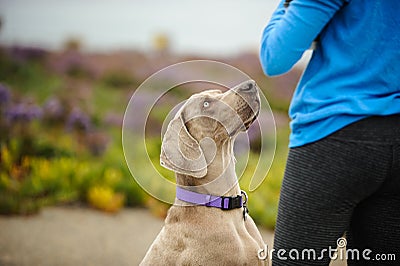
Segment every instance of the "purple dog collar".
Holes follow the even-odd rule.
[[[243,191],[241,191],[241,195],[238,195],[234,197],[217,196],[205,194],[198,193],[191,191],[186,190],[180,187],[176,187],[176,197],[180,200],[202,206],[212,207],[219,208],[223,210],[233,210],[231,209],[246,207],[247,199],[247,194]]]

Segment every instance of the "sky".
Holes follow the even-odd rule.
[[[205,55],[225,55],[234,54],[245,51],[257,51],[262,31],[280,0],[162,0],[52,0],[0,0],[0,15],[2,22],[0,33],[0,43],[5,44],[37,46],[55,50],[60,49],[68,38],[78,38],[83,44],[83,48],[90,51],[127,50],[141,50],[148,51],[152,50],[154,37],[161,34],[169,37],[172,52]]]

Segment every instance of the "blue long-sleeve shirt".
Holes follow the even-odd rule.
[[[293,0],[286,11],[281,1],[263,33],[261,44],[260,59],[264,72],[270,76],[282,74],[290,70],[320,32],[320,40],[304,73],[293,95],[289,111],[291,123],[290,147],[295,147],[316,141],[325,137],[349,124],[369,116],[400,114],[400,0]]]

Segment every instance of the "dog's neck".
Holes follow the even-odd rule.
[[[220,145],[217,145],[216,153],[214,158],[207,168],[207,175],[201,178],[198,178],[187,175],[177,173],[176,176],[178,186],[182,186],[186,189],[199,193],[220,196],[235,196],[241,193],[235,170],[235,159],[233,155],[233,147],[234,139],[229,139]]]

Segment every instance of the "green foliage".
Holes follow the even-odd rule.
[[[69,65],[67,69],[66,74],[70,77],[74,78],[79,79],[91,78],[91,72],[84,66],[77,62],[74,62]]]
[[[84,160],[80,160],[74,157],[42,158],[44,157],[25,157],[19,158],[14,151],[3,145],[1,149],[0,188],[1,193],[0,200],[0,214],[25,214],[38,211],[42,206],[80,201],[85,203],[89,198],[89,192],[94,188],[101,187],[120,194],[127,198],[127,206],[134,206],[143,205],[145,196],[142,191],[127,172],[121,169],[122,160],[116,165],[108,164],[103,161],[97,161],[90,158]],[[90,202],[97,207],[96,202]],[[102,200],[97,197],[98,202]],[[106,211],[111,209],[104,208]]]
[[[0,199],[0,214],[26,214],[38,211],[41,206],[58,203],[70,202],[77,199],[78,194],[74,187],[75,172],[71,161],[65,158],[50,160],[38,157],[26,157],[18,158],[14,152],[3,145],[1,149],[1,156],[2,162],[0,170],[0,190],[2,191]]]
[[[16,59],[11,56],[10,53],[0,48],[0,82],[6,81],[8,85],[12,86],[13,90],[15,90],[26,97],[29,96],[34,97],[41,102],[52,94],[57,93],[61,83],[59,78],[58,78],[43,67],[43,62],[45,58],[45,54],[38,58],[29,59],[29,55],[19,55]]]
[[[104,85],[104,86],[114,88],[129,88],[133,89],[138,85],[134,78],[133,79],[132,75],[122,70],[118,71],[115,71],[109,72],[105,74],[104,75],[101,80]]]
[[[275,158],[270,170],[262,183],[255,191],[248,193],[249,199],[250,197],[248,206],[250,211],[250,214],[257,224],[263,225],[268,228],[274,228],[276,220],[277,214],[279,196],[281,185],[284,169],[284,163],[286,159],[286,145],[284,146],[278,145],[278,148],[275,154]],[[250,183],[251,178],[256,168],[256,163],[258,160],[258,155],[254,153],[251,153],[249,159],[246,169],[240,180],[241,189],[248,188]]]
[[[94,105],[90,106],[93,110],[95,118],[100,124],[104,118],[108,111],[112,110],[112,112],[116,112],[120,114],[123,114],[128,103],[130,98],[130,94],[128,94],[123,90],[114,90],[109,87],[105,86],[100,82],[93,87],[92,98],[93,102],[89,103]]]

